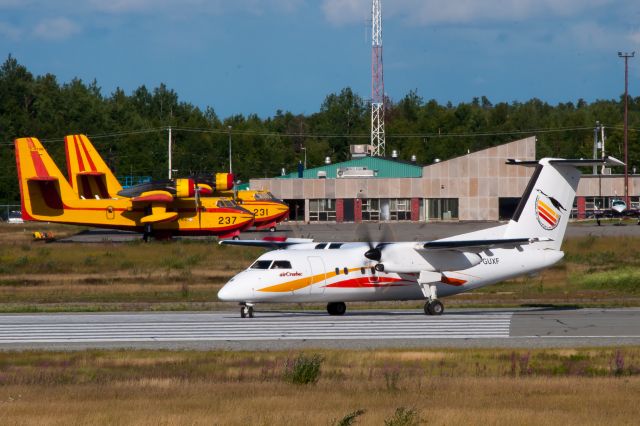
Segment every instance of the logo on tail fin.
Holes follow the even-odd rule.
[[[555,229],[558,225],[562,216],[562,212],[567,210],[553,197],[549,196],[540,190],[537,190],[538,192],[535,205],[536,217],[542,228],[549,231]]]

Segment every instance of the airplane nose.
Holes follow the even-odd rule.
[[[230,284],[226,284],[219,290],[218,295],[218,299],[221,301],[236,301],[235,297],[235,293],[238,293],[232,287]]]

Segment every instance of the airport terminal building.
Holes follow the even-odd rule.
[[[250,180],[250,189],[266,189],[290,205],[290,220],[312,222],[412,221],[425,222],[437,220],[492,221],[510,218],[513,213],[533,171],[530,167],[507,165],[507,159],[536,160],[536,137],[530,137],[425,166],[390,158],[374,157],[363,155],[346,162],[326,165],[275,178]],[[608,208],[611,200],[624,194],[624,179],[622,175],[607,174],[606,169],[604,174],[583,174],[579,186],[573,213],[578,218],[588,217],[595,207]],[[629,193],[633,207],[638,205],[640,196],[640,175],[629,175]]]

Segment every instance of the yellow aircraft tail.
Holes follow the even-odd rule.
[[[55,218],[64,214],[65,206],[64,200],[72,199],[77,197],[59,169],[37,138],[28,137],[15,139],[15,151],[22,206],[22,216],[24,220],[44,220],[48,217]]]
[[[74,192],[83,198],[88,199],[98,198],[102,199],[109,198],[116,198],[118,192],[122,190],[122,187],[114,175],[86,135],[81,134],[79,135],[70,135],[65,137],[65,145],[69,182]]]

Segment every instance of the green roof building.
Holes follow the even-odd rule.
[[[326,178],[331,179],[346,177],[365,177],[388,178],[418,178],[422,177],[422,171],[423,167],[415,163],[403,161],[391,158],[375,157],[366,156],[339,163],[332,164],[328,164],[318,167],[308,169],[303,171],[303,178],[308,179]],[[285,179],[300,178],[297,171],[279,177]]]

